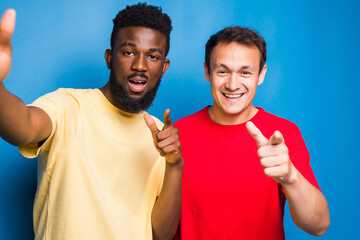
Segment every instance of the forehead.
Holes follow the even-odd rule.
[[[210,64],[211,66],[215,66],[221,64],[231,67],[251,66],[257,69],[260,67],[260,51],[255,45],[251,46],[247,46],[236,42],[226,43],[220,42],[213,50],[211,55]]]
[[[123,27],[125,28],[121,28],[117,34],[115,41],[114,48],[121,45],[125,43],[132,43],[136,45],[136,47],[145,48],[159,48],[164,50],[165,52],[166,44],[166,36],[160,32],[156,30],[144,27]]]

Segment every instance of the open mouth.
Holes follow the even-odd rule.
[[[233,99],[237,99],[244,95],[244,93],[236,94],[229,94],[223,93],[223,94],[226,98]]]
[[[128,81],[130,89],[134,92],[140,92],[144,91],[147,81],[143,80],[139,80],[133,79]]]
[[[130,83],[134,84],[138,84],[145,85],[146,83],[146,81],[138,80],[129,80]]]

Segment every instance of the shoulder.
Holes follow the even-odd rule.
[[[206,107],[202,109],[201,110],[190,115],[182,118],[175,122],[175,126],[180,129],[181,128],[186,128],[190,126],[194,126],[200,124],[205,121],[208,108],[209,107]]]
[[[287,119],[273,114],[265,111],[265,110],[262,109],[262,115],[263,121],[269,124],[269,125],[273,125],[277,127],[283,128],[298,129],[297,125],[293,122]]]
[[[91,97],[95,94],[98,94],[100,90],[96,89],[82,89],[64,88],[59,88],[58,90],[53,93],[57,93],[60,95],[66,96],[70,98],[77,99]]]
[[[88,101],[97,89],[80,89],[64,88],[60,88],[55,91],[46,94],[40,97],[28,106],[32,106],[40,108],[46,112],[50,116],[54,115],[61,114],[65,111],[78,111],[78,110],[82,104],[80,103],[85,103],[87,104],[91,101]]]
[[[261,108],[260,109],[259,111],[260,117],[256,119],[256,122],[254,122],[259,128],[260,129],[266,133],[270,136],[272,135],[274,131],[278,130],[279,131],[285,136],[290,136],[297,135],[301,132],[300,131],[297,125],[289,120],[282,117],[277,116],[271,113],[267,112]]]
[[[64,88],[60,88],[52,92],[46,94],[39,98],[40,99],[54,99],[58,100],[75,99],[80,98],[87,95],[94,94],[95,91],[96,93],[96,89],[82,89]]]

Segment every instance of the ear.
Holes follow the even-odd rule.
[[[259,75],[258,81],[258,85],[261,85],[263,83],[267,70],[267,65],[264,65]]]
[[[165,74],[165,73],[168,69],[170,65],[170,60],[169,59],[165,59],[162,69],[161,75],[161,79]]]
[[[203,63],[204,69],[204,73],[206,81],[210,82],[210,79],[209,70],[206,64],[206,62]]]
[[[107,66],[108,69],[111,69],[112,67],[112,61],[111,63],[112,57],[112,50],[110,49],[106,49],[104,56]]]

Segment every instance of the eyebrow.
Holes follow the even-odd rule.
[[[136,44],[129,42],[125,42],[121,44],[120,47],[128,46],[135,47],[136,47]]]
[[[121,44],[120,47],[130,46],[131,47],[136,47],[136,44],[134,43],[129,42],[125,42]],[[149,48],[150,52],[160,52],[158,53],[163,54],[163,51],[159,48],[150,48],[150,50]]]
[[[224,64],[220,63],[216,63],[214,67],[215,68],[224,68],[228,69],[228,66]]]
[[[222,68],[231,69],[225,64],[221,63],[217,63],[215,66],[215,68],[224,67]],[[242,65],[240,69],[248,69],[253,70],[253,67],[250,65],[244,65],[243,67]]]
[[[163,54],[163,51],[159,48],[151,48],[150,51],[153,52],[160,52],[158,53]]]

